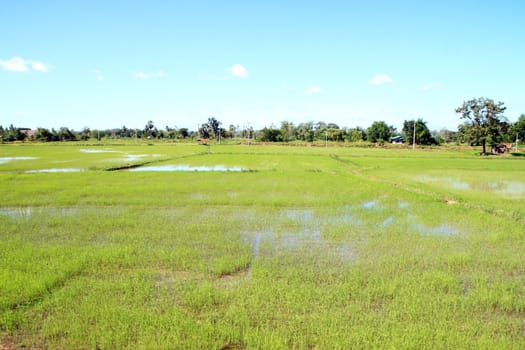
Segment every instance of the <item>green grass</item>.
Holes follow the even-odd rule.
[[[525,164],[520,157],[479,157],[466,150],[426,150],[422,151],[344,148],[225,145],[202,146],[182,144],[34,145],[0,145],[0,157],[36,157],[31,160],[14,160],[0,164],[0,239],[0,345],[18,348],[109,349],[346,349],[395,348],[422,349],[517,349],[525,347],[525,262],[522,257],[525,246],[523,174]],[[243,167],[248,172],[144,172],[110,171],[106,169],[152,163],[156,165],[174,165]],[[31,170],[60,168],[84,169],[69,173],[26,173]],[[85,149],[112,151],[94,153]],[[141,155],[130,160],[126,155]]]

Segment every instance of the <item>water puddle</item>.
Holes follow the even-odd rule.
[[[410,204],[407,202],[400,201],[399,203],[398,201],[398,208],[401,209],[406,209],[410,207]]]
[[[507,181],[503,181],[498,183],[493,183],[494,187],[493,188],[494,191],[499,193],[501,194],[508,195],[512,197],[522,197],[525,193],[525,183],[521,182]]]
[[[0,215],[3,216],[7,216],[14,219],[19,218],[26,218],[31,216],[31,211],[33,210],[30,207],[26,208],[8,208],[0,209]]]
[[[22,160],[34,160],[38,158],[34,157],[0,157],[0,164],[9,163],[7,162]]]
[[[394,223],[395,219],[391,216],[388,217],[382,222],[382,226],[386,227],[392,225]]]
[[[318,245],[322,243],[320,231],[310,231],[312,232],[296,233],[287,233],[280,235],[279,240],[279,246],[285,249],[297,249],[304,245],[309,244],[313,244]]]
[[[362,204],[362,207],[366,209],[373,209],[377,207],[377,202],[374,200],[370,201],[368,201]]]
[[[305,249],[311,253],[315,247],[320,254],[338,257],[344,261],[353,261],[355,258],[355,253],[351,245],[347,242],[333,243],[322,237],[321,231],[317,230],[303,230],[298,232],[294,232],[276,233],[272,231],[247,232],[243,234],[244,239],[252,245],[253,253],[253,259],[267,255],[275,255],[282,251],[291,252],[296,252],[302,255]]]
[[[261,240],[262,234],[260,233],[256,233],[254,236],[254,241],[252,245],[253,247],[253,258],[255,259],[259,254],[259,248]]]
[[[34,215],[59,216],[71,216],[79,214],[77,208],[43,208],[23,207],[18,208],[0,208],[0,216],[5,216],[9,217],[13,219],[22,218],[28,218]]]
[[[421,224],[415,224],[414,227],[421,235],[426,236],[455,236],[459,235],[459,230],[456,228],[446,224],[443,224],[439,226],[428,226]]]
[[[83,169],[75,168],[52,168],[48,169],[44,169],[32,170],[25,171],[25,173],[65,173],[80,172],[84,171]]]
[[[289,209],[284,212],[284,216],[289,219],[300,222],[304,223],[304,222],[313,220],[314,216],[314,211],[311,209]]]
[[[125,159],[124,160],[128,162],[132,162],[140,160],[140,159],[148,156],[149,155],[140,154],[138,155],[127,155]]]
[[[479,182],[467,182],[454,177],[436,177],[424,176],[419,178],[420,181],[434,183],[440,183],[455,190],[466,191],[475,191],[495,193],[517,198],[521,197],[525,195],[525,183],[523,182],[502,180],[503,181]]]
[[[129,169],[129,171],[134,172],[190,172],[240,172],[247,171],[246,169],[238,167],[226,167],[221,165],[213,166],[200,166],[178,165],[163,165],[161,166],[146,166]]]
[[[83,153],[99,154],[102,153],[121,153],[118,151],[102,149],[80,149],[79,151]]]

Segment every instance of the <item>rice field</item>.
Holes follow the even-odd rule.
[[[371,349],[376,348],[429,349],[525,349],[525,160],[520,157],[478,157],[475,151],[438,149],[424,150],[234,145],[58,143],[0,145],[0,349]]]

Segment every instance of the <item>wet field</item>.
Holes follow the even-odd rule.
[[[33,348],[209,348],[214,349],[289,348],[523,348],[525,301],[524,226],[525,222],[524,161],[510,157],[481,158],[469,151],[426,151],[337,148],[165,144],[55,145],[3,145],[0,149],[0,221],[0,347],[10,345]]]

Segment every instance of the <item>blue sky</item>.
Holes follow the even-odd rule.
[[[296,123],[311,121],[336,122],[340,127],[370,126],[372,122],[382,120],[400,129],[405,119],[423,118],[431,129],[455,129],[460,121],[454,109],[470,98],[485,97],[504,102],[507,107],[506,116],[512,123],[525,111],[525,26],[523,22],[525,2],[513,0],[489,1],[333,1],[267,0],[263,1],[217,0],[169,1],[145,0],[35,1],[17,0],[0,3],[0,125],[55,128],[65,126],[78,130],[83,128],[142,127],[151,119],[160,128],[177,126],[193,129],[213,115],[225,125],[251,126],[257,129],[287,120]]]

